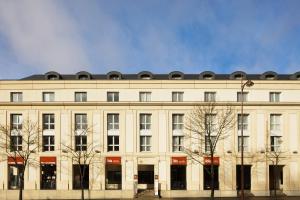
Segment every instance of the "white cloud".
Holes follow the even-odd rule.
[[[5,36],[7,43],[22,66],[33,66],[31,70],[42,73],[49,70],[55,70],[61,72],[76,72],[89,65],[89,62],[84,50],[82,41],[77,29],[76,23],[68,14],[57,1],[0,1],[0,28],[1,34]],[[22,71],[21,65],[18,71]]]

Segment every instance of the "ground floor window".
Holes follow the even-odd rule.
[[[23,165],[16,164],[18,165],[13,164],[9,164],[8,167],[8,189],[19,189],[20,187],[21,172],[22,174],[24,170],[21,169],[23,169]],[[22,180],[22,187],[24,186]]]
[[[74,165],[73,166],[73,189],[81,189],[81,176],[82,178],[82,185],[83,189],[89,189],[89,165],[80,165],[76,164]]]
[[[211,188],[211,172],[210,174],[211,168],[210,170],[211,166],[209,165],[205,165],[203,166],[204,182],[204,190],[210,190]],[[214,189],[218,190],[219,188],[219,174],[218,172],[219,166],[214,165],[213,167],[214,173],[214,177],[213,181],[214,185]]]
[[[244,189],[247,190],[251,190],[251,165],[244,165]],[[237,190],[241,190],[241,165],[236,165],[236,178]]]
[[[50,189],[55,190],[56,188],[56,165],[54,164],[42,164],[40,168],[41,172],[41,179],[40,188],[43,189]]]
[[[278,190],[282,188],[281,186],[283,185],[283,165],[270,165],[269,168],[269,189],[272,190]]]
[[[185,190],[186,188],[186,166],[184,165],[171,165],[171,190]]]
[[[138,184],[147,184],[147,188],[149,185],[149,187],[153,187],[154,181],[154,165],[138,165]]]
[[[121,189],[122,181],[122,169],[121,165],[115,165],[107,164],[106,167],[106,188],[107,190],[112,189]]]

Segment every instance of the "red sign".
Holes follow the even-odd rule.
[[[187,165],[187,161],[186,157],[172,157],[171,164],[174,165]]]
[[[21,157],[8,157],[7,161],[9,165],[10,164],[23,164],[24,163],[24,159]]]
[[[40,157],[40,163],[43,164],[56,164],[56,157]]]
[[[106,157],[106,164],[119,165],[121,165],[121,157]]]
[[[204,157],[204,165],[211,165],[211,157]],[[219,165],[219,157],[213,157],[213,165]]]

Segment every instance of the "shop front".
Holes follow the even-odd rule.
[[[55,190],[56,188],[56,157],[40,157],[40,170],[41,174],[40,185],[40,189],[44,189]]]
[[[8,157],[7,161],[8,163],[8,189],[18,189],[21,187],[19,186],[24,187],[24,181],[20,181],[22,176],[21,176],[22,174],[20,173],[24,173],[24,167],[23,162],[24,162],[23,158],[19,157]]]
[[[122,188],[122,172],[121,157],[106,157],[106,162],[105,171],[106,171],[105,175],[106,179],[105,177],[106,182],[105,187],[106,190],[121,190]]]
[[[186,190],[186,171],[187,161],[186,157],[172,157],[171,160],[171,190]]]

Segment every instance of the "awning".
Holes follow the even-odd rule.
[[[40,163],[43,164],[56,164],[56,157],[46,157],[42,156],[44,157],[40,157]]]
[[[172,157],[171,162],[172,165],[187,165],[187,161],[186,157]]]
[[[106,157],[106,164],[119,165],[121,165],[121,157]]]
[[[211,157],[204,157],[204,165],[211,165]],[[219,157],[213,157],[213,165],[219,165]]]
[[[24,159],[21,157],[8,157],[7,160],[8,164],[23,164],[24,163]]]

